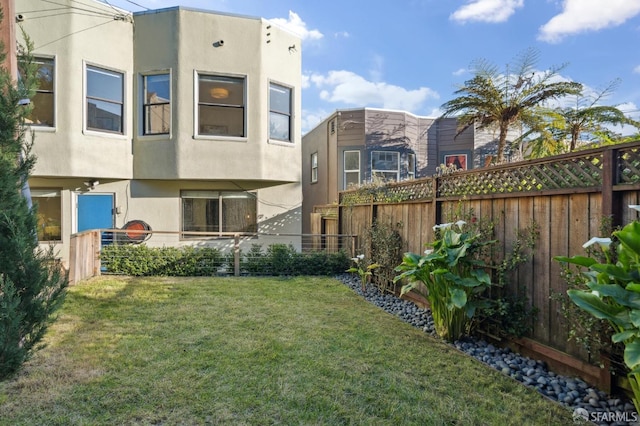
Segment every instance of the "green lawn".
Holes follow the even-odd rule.
[[[99,277],[70,288],[63,310],[47,336],[47,347],[37,353],[15,380],[0,383],[0,425],[139,424],[222,424],[243,425],[292,424],[439,425],[572,424],[571,412],[518,383],[403,322],[360,298],[340,282],[330,278],[304,277],[289,279],[265,278],[201,278],[197,279]]]

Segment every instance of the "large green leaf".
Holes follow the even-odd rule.
[[[613,278],[621,281],[628,282],[633,280],[632,276],[623,268],[619,266],[611,264],[593,264],[590,269],[600,273],[604,273]]]
[[[635,327],[637,327],[640,331],[640,310],[636,309],[632,309],[629,313],[629,319]]]
[[[640,222],[634,221],[627,225],[621,230],[614,233],[624,247],[632,251],[637,255],[640,255]]]
[[[627,290],[635,292],[640,293],[640,284],[635,282],[631,283],[630,283],[625,287]]]
[[[462,289],[454,288],[449,287],[449,293],[451,297],[451,302],[455,307],[459,308],[463,308],[467,302],[467,295]]]
[[[640,309],[640,294],[638,293],[629,291],[617,284],[598,284],[590,283],[589,288],[593,291],[597,291],[602,296],[611,297],[616,303],[634,309]]]
[[[489,285],[491,284],[491,280],[490,276],[485,270],[481,269],[475,269],[471,271],[471,275],[472,275],[480,282],[484,284]]]
[[[568,257],[564,256],[554,256],[554,260],[561,262],[574,264],[580,266],[589,267],[597,262],[596,260],[589,257],[579,256]]]
[[[604,319],[610,321],[619,326],[624,326],[624,325],[618,315],[626,310],[624,307],[611,305],[606,303],[593,293],[579,290],[568,290],[567,293],[573,302],[582,309],[588,312],[599,319]]]
[[[627,344],[626,342],[624,353],[624,359],[625,363],[629,368],[633,370],[640,365],[640,339],[635,339]]]
[[[622,332],[614,334],[611,338],[614,343],[624,342],[624,341],[633,337],[637,337],[638,333],[638,330],[627,330]]]

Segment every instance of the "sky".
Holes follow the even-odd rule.
[[[615,83],[613,92],[600,103],[615,106],[640,120],[640,0],[439,0],[351,1],[322,0],[101,0],[110,4],[132,12],[178,6],[266,18],[300,36],[303,74],[302,109],[302,133],[306,133],[337,109],[369,107],[408,111],[416,115],[435,117],[440,116],[442,104],[455,97],[454,92],[472,76],[472,63],[485,60],[504,71],[530,48],[538,53],[537,69],[543,70],[561,66],[560,76],[583,84],[587,89],[596,93]]]

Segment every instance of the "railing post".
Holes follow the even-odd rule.
[[[234,237],[234,276],[240,276],[240,247],[239,238],[240,240],[239,234],[235,234]]]
[[[611,218],[611,226],[614,228],[621,224],[621,213],[620,198],[613,188],[617,183],[618,157],[618,149],[608,149],[603,152],[602,183],[601,191],[602,215],[605,218]]]

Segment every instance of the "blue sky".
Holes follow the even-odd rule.
[[[614,105],[638,119],[640,113],[640,0],[399,0],[393,1],[225,0],[107,0],[110,4],[133,12],[181,5],[187,7],[267,18],[302,37],[303,91],[302,96],[303,134],[337,109],[370,107],[405,110],[418,115],[438,116],[442,104],[451,99],[456,88],[472,76],[468,69],[474,60],[485,59],[502,69],[531,47],[539,52],[538,68],[542,70],[566,64],[560,73],[563,77],[579,82],[596,91],[603,89],[617,78],[621,82],[603,104]]]

